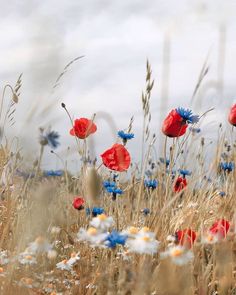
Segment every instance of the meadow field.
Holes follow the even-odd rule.
[[[210,147],[205,143],[204,132],[200,125],[214,109],[203,109],[200,113],[195,115],[194,110],[182,108],[178,105],[165,114],[165,118],[162,123],[162,131],[160,139],[150,130],[151,114],[150,103],[152,90],[155,86],[150,63],[147,61],[145,81],[146,85],[139,101],[143,111],[143,124],[142,145],[137,147],[142,153],[138,164],[132,160],[132,154],[129,150],[129,143],[136,140],[136,134],[132,132],[136,117],[132,117],[125,129],[117,130],[117,141],[92,159],[88,141],[100,127],[95,114],[88,118],[76,112],[62,102],[56,106],[64,112],[64,120],[71,125],[66,134],[60,134],[52,129],[40,128],[39,133],[34,136],[38,138],[38,153],[31,164],[22,153],[24,146],[15,149],[4,128],[14,122],[14,113],[21,98],[20,94],[23,80],[21,75],[15,85],[7,85],[2,88],[1,123],[0,173],[1,179],[0,210],[0,294],[6,295],[43,294],[57,295],[64,294],[173,295],[197,295],[236,294],[236,181],[236,105],[227,111],[227,120],[222,124],[216,124],[217,135]],[[75,157],[80,167],[78,171],[72,173],[67,165],[67,161],[58,154],[56,150],[60,143],[60,136],[74,138]],[[46,170],[42,168],[42,160],[46,149],[51,151],[51,157],[57,157],[62,166],[61,170]],[[196,96],[207,71],[204,67],[194,92]],[[156,151],[156,144],[163,141],[161,150]],[[8,106],[4,112],[3,101]],[[25,167],[25,161],[30,169]]]

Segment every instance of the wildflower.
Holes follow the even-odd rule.
[[[149,179],[151,180],[146,180],[144,181],[144,185],[145,187],[153,190],[157,188],[158,182],[158,181],[154,179],[153,180]]]
[[[186,178],[180,177],[179,177],[175,180],[174,185],[174,189],[173,187],[174,192],[179,192],[184,189],[187,185],[187,181]]]
[[[56,258],[57,256],[57,252],[54,250],[49,250],[47,254],[48,259],[52,260]]]
[[[164,158],[159,158],[161,163],[164,164],[165,162],[166,167],[168,167],[170,163],[170,160],[168,159],[165,160]]]
[[[223,197],[227,194],[225,192],[221,191],[220,190],[219,194],[222,198]]]
[[[53,226],[51,229],[51,234],[59,234],[61,230],[61,228],[56,226]]]
[[[116,187],[116,183],[114,182],[108,181],[104,181],[103,184],[104,188],[115,187]]]
[[[203,235],[202,239],[202,243],[205,244],[214,244],[218,242],[219,240],[219,239],[218,235],[213,234],[209,231]]]
[[[184,265],[191,261],[194,257],[193,252],[184,248],[183,246],[170,246],[166,252],[161,253],[161,257],[162,259],[168,257],[170,257],[173,263],[177,265]]]
[[[178,108],[171,111],[164,121],[162,127],[162,131],[166,136],[171,137],[178,137],[184,135],[188,126],[188,124],[193,124],[198,122],[199,120],[199,116],[197,116],[193,115],[191,110],[182,108]]]
[[[133,238],[137,236],[139,232],[139,229],[136,227],[130,226],[132,227],[129,227],[125,230],[122,231],[122,235],[123,234],[129,237],[129,238]]]
[[[76,262],[80,260],[80,253],[79,252],[77,253],[73,252],[72,254],[71,252],[71,258],[66,262],[71,266],[73,266]]]
[[[82,228],[79,231],[77,235],[78,240],[81,241],[86,241],[90,243],[94,246],[96,246],[100,245],[105,241],[108,234],[100,231],[96,228],[95,227],[91,227],[86,230]]]
[[[35,254],[40,253],[47,252],[52,249],[52,245],[48,243],[48,241],[44,238],[40,236],[34,241],[35,242],[30,243],[28,249],[27,247],[27,252]]]
[[[32,254],[27,252],[26,250],[25,252],[24,252],[20,254],[19,253],[18,261],[21,263],[19,264],[26,265],[33,265],[37,263],[36,259]]]
[[[148,215],[150,214],[150,209],[149,208],[145,208],[141,210],[142,213],[147,216]]]
[[[106,246],[110,248],[115,248],[117,244],[121,245],[125,245],[125,243],[128,237],[127,235],[121,234],[114,230],[107,236],[105,243]]]
[[[119,188],[115,187],[108,187],[106,188],[107,192],[112,193],[117,195],[118,193],[119,195],[123,194],[123,190]]]
[[[92,209],[92,216],[95,217],[98,215],[103,214],[105,212],[103,208],[101,207],[95,207],[93,208]],[[90,208],[86,208],[86,213],[88,216],[91,212],[91,209]]]
[[[44,176],[47,177],[59,177],[63,175],[64,173],[64,171],[62,170],[47,170],[43,172]]]
[[[68,263],[68,259],[67,261],[66,259],[56,264],[56,267],[61,270],[65,270],[70,271],[72,270],[72,266],[69,264]]]
[[[155,238],[155,233],[150,230],[150,228],[145,226],[146,227],[141,228],[138,233],[139,236],[147,236],[151,238]]]
[[[114,221],[112,217],[109,217],[104,214],[100,214],[93,218],[91,222],[90,221],[90,225],[94,227],[103,231],[103,230],[107,230],[109,228],[114,224]]]
[[[191,174],[191,172],[189,170],[179,169],[179,173],[184,177],[186,176],[190,176]]]
[[[153,238],[148,235],[138,235],[134,238],[130,239],[129,238],[126,242],[127,245],[130,253],[131,252],[142,254],[156,254],[159,246],[159,241]]]
[[[9,259],[7,253],[8,252],[3,250],[1,251],[0,252],[0,263],[1,267],[3,265],[5,265],[9,263]]]
[[[229,123],[233,125],[234,126],[236,126],[236,104],[235,104],[231,107],[230,112],[228,116],[228,119]]]
[[[220,168],[226,172],[228,172],[228,173],[233,171],[234,167],[234,163],[232,162],[224,162],[220,163]]]
[[[118,137],[120,137],[123,141],[124,146],[126,144],[128,140],[130,140],[134,138],[134,134],[132,133],[126,133],[122,130],[118,131]]]
[[[226,237],[227,234],[229,230],[230,226],[230,225],[229,221],[228,221],[224,219],[219,219],[221,220],[216,221],[211,227],[209,230],[211,234],[216,235],[221,239]]]
[[[119,144],[114,144],[111,148],[106,151],[101,155],[103,163],[109,169],[121,172],[125,171],[129,168],[131,160],[130,155],[126,148],[123,145]]]
[[[73,206],[74,208],[78,210],[80,210],[84,209],[84,204],[85,202],[83,198],[81,197],[76,197],[75,199],[74,197]]]
[[[176,238],[179,245],[184,246],[187,248],[191,248],[193,245],[196,239],[196,234],[193,230],[189,229],[183,229],[185,230],[180,230],[175,233]]]
[[[190,127],[189,129],[193,134],[197,134],[201,132],[201,129],[199,128]]]
[[[77,119],[74,121],[74,125],[73,127],[70,131],[70,134],[73,136],[75,136],[81,139],[85,139],[86,138],[91,134],[95,133],[97,131],[97,127],[92,120],[90,120],[86,118],[79,118],[81,119]]]
[[[44,135],[44,131],[41,127],[40,130],[41,133],[40,138],[40,143],[42,146],[46,146],[47,145],[51,147],[53,149],[57,148],[60,144],[58,140],[60,136],[59,135],[57,132],[49,130]]]

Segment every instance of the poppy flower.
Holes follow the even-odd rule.
[[[75,136],[81,139],[85,139],[86,138],[91,134],[95,133],[97,129],[97,127],[93,122],[93,121],[86,118],[79,118],[81,119],[76,119],[74,122],[73,128],[70,130],[70,134],[73,136]]]
[[[130,155],[126,148],[121,144],[114,144],[111,148],[107,150],[101,155],[103,163],[109,169],[121,172],[125,171],[129,168],[131,161]]]
[[[81,197],[76,197],[75,199],[74,197],[73,206],[74,208],[78,210],[82,210],[84,208],[83,206],[85,202],[83,198]]]
[[[198,122],[199,120],[199,116],[195,115],[193,115],[191,110],[182,108],[179,108],[172,110],[165,119],[162,126],[162,131],[166,136],[171,137],[179,137],[185,134],[186,130],[187,130],[188,124],[193,124]]]
[[[226,220],[225,219],[221,219],[221,220],[216,221],[211,227],[209,230],[211,234],[216,235],[220,238],[225,238],[228,232],[230,227],[230,223]]]
[[[236,104],[235,104],[231,107],[230,112],[228,118],[229,123],[233,125],[234,126],[236,126]]]
[[[179,192],[184,189],[187,185],[187,181],[186,178],[182,177],[178,177],[175,181],[173,190],[175,191],[173,192]]]
[[[182,246],[186,246],[187,248],[191,248],[193,245],[196,239],[196,234],[193,230],[189,229],[183,229],[185,230],[180,230],[175,233],[177,241],[178,244]]]

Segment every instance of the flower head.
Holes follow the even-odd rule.
[[[121,234],[118,232],[114,230],[107,236],[105,243],[106,246],[110,248],[115,248],[117,244],[121,245],[125,245],[126,241],[128,237],[128,236],[121,233]]]
[[[34,254],[42,253],[47,252],[52,249],[52,246],[44,237],[40,236],[36,238],[34,242],[30,243],[28,249],[27,247],[27,252]]]
[[[232,162],[222,162],[221,164],[220,162],[220,167],[223,171],[228,172],[232,172],[234,169],[234,163]]]
[[[175,234],[177,241],[178,244],[187,248],[191,248],[193,245],[196,239],[196,234],[193,230],[189,229],[186,229],[182,230],[178,230]]]
[[[81,241],[85,241],[89,242],[92,246],[99,246],[105,241],[108,234],[100,231],[100,230],[94,227],[91,227],[86,230],[83,228],[80,229],[77,235],[78,240]]]
[[[189,129],[193,134],[197,134],[201,132],[201,129],[199,128],[190,127]]]
[[[115,187],[107,187],[106,189],[108,193],[116,194],[117,195],[118,194],[119,195],[123,194],[123,190],[119,188]]]
[[[128,245],[129,252],[132,252],[140,254],[149,254],[151,255],[156,253],[158,249],[159,245],[159,241],[158,241],[154,238],[148,235],[138,235],[133,238],[129,238],[126,242],[127,247]]]
[[[76,119],[74,122],[73,128],[70,130],[70,134],[73,136],[75,136],[81,139],[85,139],[86,138],[91,134],[95,133],[97,131],[97,127],[92,120],[90,120],[86,118],[79,118],[81,119]]]
[[[126,141],[130,140],[134,138],[134,134],[132,133],[126,133],[122,130],[121,130],[119,131],[118,132],[118,137],[120,137],[123,141],[128,142]]]
[[[84,208],[84,206],[85,200],[81,197],[76,197],[75,199],[74,197],[73,206],[74,208],[78,210],[80,210]]]
[[[44,135],[44,131],[41,127],[40,132],[41,132],[40,139],[40,144],[44,146],[48,145],[53,149],[57,148],[60,144],[58,140],[60,136],[57,132],[49,130]]]
[[[59,177],[63,175],[64,173],[64,171],[62,170],[47,170],[43,172],[44,176],[47,177]]]
[[[150,214],[150,209],[149,208],[145,208],[140,211],[146,216]]]
[[[144,186],[147,188],[149,188],[153,190],[157,188],[158,182],[156,179],[150,180],[152,179],[148,180],[145,180],[144,182]]]
[[[193,124],[198,122],[199,118],[199,116],[197,116],[193,115],[191,110],[182,108],[178,108],[171,111],[164,121],[162,127],[162,131],[166,136],[171,137],[178,137],[184,135],[187,129],[188,125],[189,124]]]
[[[230,225],[229,221],[225,220],[226,219],[221,219],[217,221],[210,227],[209,231],[211,234],[219,236],[220,239],[225,238],[229,230],[230,226]]]
[[[108,180],[106,181],[104,181],[103,184],[104,188],[113,187],[117,186],[116,185],[116,183],[114,182],[112,182]]]
[[[179,169],[179,173],[184,177],[186,176],[190,176],[192,174],[189,170]]]
[[[236,104],[234,104],[231,108],[229,113],[228,118],[229,123],[233,125],[234,126],[236,126]]]
[[[86,208],[86,214],[89,215],[91,214],[92,211],[92,216],[95,217],[98,215],[102,214],[106,211],[101,207],[93,207],[92,210],[90,208]]]
[[[121,172],[125,171],[129,168],[131,160],[130,155],[126,148],[121,144],[114,144],[111,148],[107,150],[101,155],[103,163],[109,169]]]
[[[180,177],[179,177],[175,180],[174,185],[173,189],[174,191],[175,192],[179,192],[183,190],[187,185],[187,181],[186,178]]]
[[[103,230],[108,230],[114,223],[114,221],[112,217],[108,217],[108,216],[104,214],[100,214],[93,218],[91,222],[90,223],[91,226],[100,230],[105,231]]]
[[[168,257],[170,257],[173,263],[177,265],[184,265],[191,261],[194,257],[193,252],[189,250],[182,246],[170,246],[167,251],[161,253],[161,257],[162,259]]]

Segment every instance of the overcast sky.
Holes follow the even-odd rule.
[[[141,93],[145,85],[145,67],[147,57],[151,64],[155,81],[151,102],[152,120],[151,124],[153,132],[160,136],[159,132],[160,120],[171,108],[180,106],[189,107],[192,94],[204,61],[209,52],[210,71],[206,79],[207,85],[217,85],[220,74],[224,87],[221,93],[213,87],[204,87],[208,90],[202,94],[202,104],[199,110],[199,103],[195,104],[196,111],[201,113],[211,107],[215,107],[215,111],[210,115],[205,124],[205,130],[219,121],[224,120],[226,116],[225,110],[231,105],[235,97],[236,55],[236,1],[232,0],[223,1],[217,0],[140,1],[80,0],[40,1],[36,0],[8,1],[1,0],[0,19],[1,28],[0,33],[0,74],[1,88],[6,83],[14,84],[20,73],[23,73],[23,83],[20,100],[16,112],[16,124],[8,133],[19,137],[25,150],[31,153],[32,160],[38,151],[37,142],[39,126],[50,126],[54,129],[60,131],[62,144],[58,151],[63,156],[67,146],[73,146],[75,141],[67,134],[71,124],[60,106],[61,101],[65,102],[73,117],[91,117],[93,113],[97,113],[96,122],[99,130],[94,137],[97,156],[114,142],[114,134],[117,130],[127,128],[131,115],[135,117],[134,126],[135,140],[129,144],[131,153],[138,158],[142,120]],[[167,77],[163,77],[163,52],[164,40],[168,40],[170,65],[169,74],[168,91],[163,99],[162,85],[168,81]],[[72,65],[61,80],[60,84],[53,93],[52,87],[65,65],[76,57],[82,55],[86,56]],[[44,163],[44,169],[57,168],[56,160],[49,160],[46,156]],[[108,113],[112,117],[113,131],[107,123]],[[220,50],[226,51],[223,57],[219,58]],[[220,34],[220,28],[224,28],[225,32]],[[224,65],[219,67],[219,62]],[[166,104],[161,103],[164,99]]]

